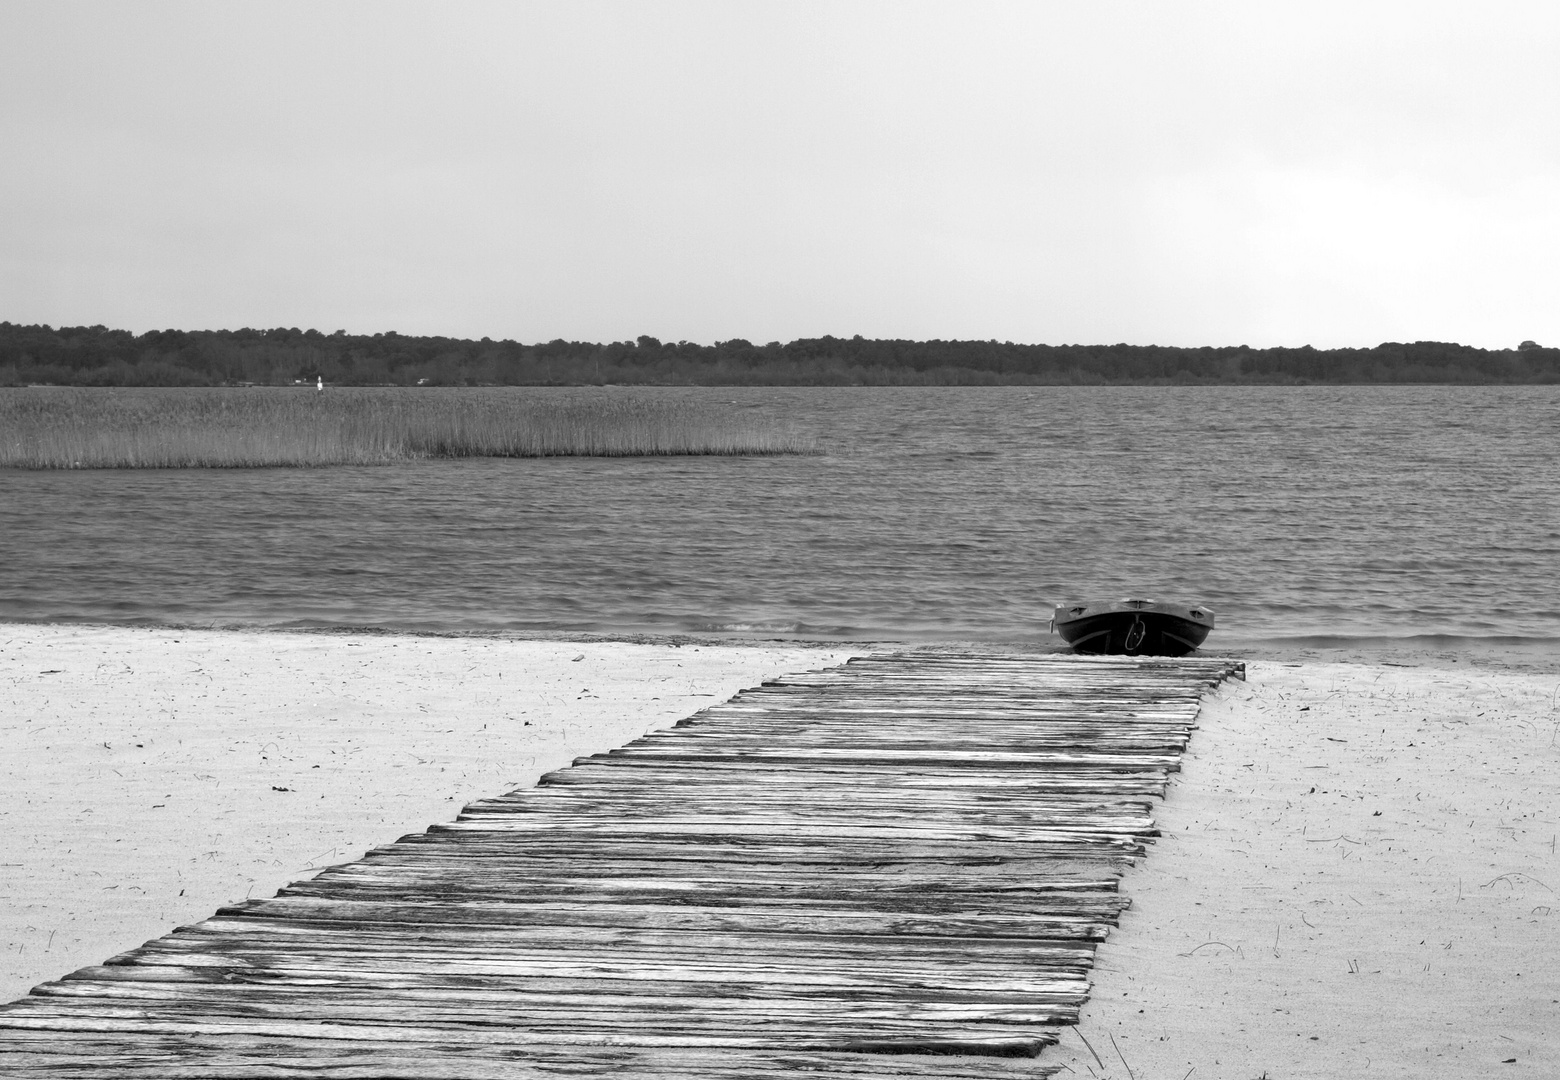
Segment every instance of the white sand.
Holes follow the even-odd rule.
[[[259,896],[405,834],[452,818],[466,802],[532,784],[540,774],[660,728],[773,675],[840,664],[850,652],[802,647],[729,647],[87,628],[5,625],[0,637],[0,1002],[24,995],[31,986],[123,951],[247,896]]]
[[[1556,712],[1558,676],[1359,665],[1261,663],[1204,708],[1184,771],[1156,815],[1165,835],[1123,883],[1134,905],[1099,954],[1094,993],[1079,1030],[1066,1032],[1056,1058],[1081,1076],[1143,1079],[1560,1076],[1560,713]]]

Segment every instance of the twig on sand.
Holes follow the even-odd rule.
[[[1103,1071],[1105,1067],[1102,1060],[1079,1028],[1075,1025],[1073,1030],[1083,1042]]]
[[[1126,1060],[1115,1040],[1113,1033],[1107,1032],[1113,1046],[1127,1071],[1130,1080],[1135,1080],[1135,1074]]]
[[[1554,889],[1539,879],[1523,872],[1509,872],[1497,876],[1479,888],[1487,889],[1493,887],[1497,882],[1505,881],[1508,885],[1512,885],[1512,879],[1521,878],[1534,882],[1554,894]]]

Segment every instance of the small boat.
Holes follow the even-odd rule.
[[[1144,599],[1129,598],[1113,602],[1076,602],[1056,605],[1051,627],[1077,652],[1143,655],[1180,656],[1192,652],[1200,646],[1214,626],[1214,612],[1205,606],[1189,606]]]

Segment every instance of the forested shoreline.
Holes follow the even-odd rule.
[[[1040,345],[990,341],[922,341],[824,337],[756,345],[739,338],[708,345],[648,338],[606,344],[557,340],[544,343],[402,335],[394,332],[359,335],[287,328],[133,333],[101,327],[55,327],[0,322],[0,385],[147,386],[283,385],[320,379],[335,385],[852,385],[1444,383],[1497,384],[1560,382],[1560,350],[1524,342],[1516,349],[1490,350],[1443,342],[1385,343],[1369,348],[1322,349],[1127,345]]]

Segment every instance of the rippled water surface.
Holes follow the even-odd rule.
[[[0,472],[0,619],[372,626],[434,630],[575,630],[1042,640],[1052,603],[1131,594],[1198,600],[1214,607],[1225,640],[1324,635],[1560,639],[1560,387],[1164,387],[1146,388],[717,389],[622,391],[710,397],[816,434],[824,454],[781,458],[463,460],[390,467],[290,470]]]

